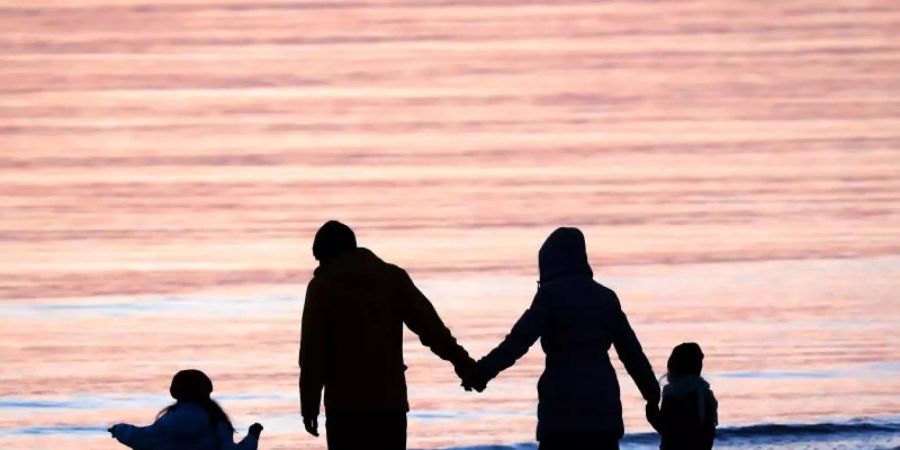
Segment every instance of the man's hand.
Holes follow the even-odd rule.
[[[262,425],[258,423],[253,423],[249,428],[249,434],[256,437],[258,439],[263,429]]]
[[[454,365],[454,369],[456,374],[460,379],[463,383],[461,384],[464,386],[466,385],[466,381],[474,376],[475,370],[475,361],[470,357],[466,359],[466,360]],[[466,390],[468,391],[471,389],[467,387]]]
[[[313,417],[309,418],[305,417],[303,419],[304,426],[307,432],[315,437],[319,436],[318,428],[318,424],[317,417]]]

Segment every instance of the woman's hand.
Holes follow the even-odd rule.
[[[254,436],[258,438],[264,428],[261,424],[257,423],[253,423],[249,428],[249,434]]]

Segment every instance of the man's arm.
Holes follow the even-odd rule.
[[[307,287],[306,297],[303,311],[299,357],[300,374],[299,381],[299,387],[301,403],[301,411],[305,423],[315,421],[319,414],[322,390],[324,386],[326,330],[326,315],[324,309],[326,299],[322,298],[321,288],[314,278]],[[306,425],[311,434],[316,434],[309,430],[310,425]]]
[[[407,327],[417,335],[422,343],[439,357],[452,363],[458,372],[469,370],[465,366],[474,367],[474,362],[467,352],[456,340],[441,319],[431,303],[415,285],[407,273],[401,269],[400,273],[402,314],[403,320]]]
[[[623,363],[627,371],[636,384],[646,402],[655,405],[659,403],[660,395],[659,383],[654,374],[651,366],[624,312],[623,312],[619,303],[618,307],[619,321],[613,337],[613,344],[620,359]],[[618,297],[615,301],[618,305]]]

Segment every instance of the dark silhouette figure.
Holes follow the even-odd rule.
[[[451,362],[460,377],[471,378],[475,363],[465,350],[458,344],[429,301],[416,287],[403,269],[383,261],[368,249],[358,248],[353,230],[341,223],[330,220],[317,231],[312,252],[320,264],[308,285],[303,316],[299,362],[301,370],[299,384],[304,425],[310,434],[318,436],[318,418],[322,389],[327,413],[328,448],[333,450],[370,448],[384,450],[401,450],[406,448],[406,414],[409,410],[403,354],[403,324],[418,335],[422,343],[443,359]]]
[[[703,354],[697,343],[682,343],[674,348],[667,364],[667,375],[668,383],[663,390],[662,399],[662,406],[659,410],[656,404],[647,404],[647,417],[653,427],[661,434],[661,450],[708,450],[712,448],[718,422],[717,401],[707,382],[701,377]]]
[[[122,424],[115,425],[108,430],[115,439],[130,448],[141,450],[182,450],[188,448],[194,450],[256,450],[263,427],[258,422],[251,425],[248,435],[238,443],[234,442],[235,429],[226,413],[210,396],[213,390],[212,382],[204,373],[198,370],[191,369],[178,372],[173,378],[170,388],[170,394],[177,401],[161,411],[152,425],[144,427]]]
[[[659,398],[659,384],[614,292],[593,280],[593,273],[588,262],[583,234],[577,228],[558,228],[548,238],[539,251],[540,285],[531,305],[524,313],[501,344],[478,362],[476,377],[464,381],[465,386],[481,390],[488,381],[516,362],[539,337],[546,356],[546,367],[538,384],[539,398],[537,436],[541,449],[616,449],[624,431],[619,385],[608,355],[609,347],[613,346],[647,402],[656,405]]]

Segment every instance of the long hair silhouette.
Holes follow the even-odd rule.
[[[170,389],[170,393],[176,402],[162,409],[157,416],[157,419],[186,403],[192,403],[201,407],[208,415],[211,427],[215,429],[219,423],[224,423],[228,431],[233,433],[235,429],[229,417],[217,402],[211,399],[210,395],[213,390],[212,382],[206,374],[196,369],[181,370],[173,377]]]

